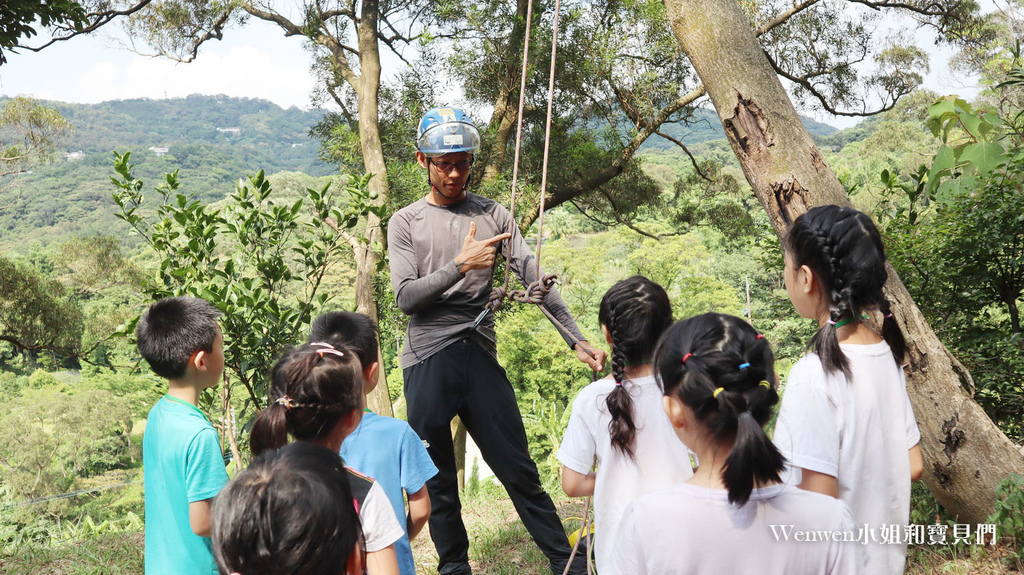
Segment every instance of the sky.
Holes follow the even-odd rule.
[[[309,109],[314,80],[309,68],[310,58],[300,38],[286,38],[276,26],[251,19],[245,27],[226,31],[224,40],[206,42],[195,61],[188,64],[133,53],[109,37],[92,35],[79,37],[53,45],[37,53],[26,51],[8,55],[8,63],[0,67],[0,96],[26,95],[42,99],[80,103],[96,103],[115,99],[183,97],[193,93],[266,99],[286,108],[293,106]],[[918,45],[931,54],[931,69],[925,80],[925,87],[942,94],[955,93],[970,99],[977,93],[977,87],[954,80],[946,65],[952,51],[935,47],[926,32],[918,31]],[[817,120],[842,128],[856,124],[861,119],[801,110]],[[385,76],[398,71],[400,62],[393,55],[382,62]]]

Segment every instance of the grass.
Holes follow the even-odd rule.
[[[144,534],[140,531],[132,533],[115,533],[98,535],[67,544],[51,544],[47,545],[31,544],[18,545],[10,554],[0,555],[0,573],[15,575],[134,575],[144,573],[143,553]]]
[[[533,542],[520,521],[508,497],[501,488],[484,483],[477,494],[464,498],[463,516],[470,536],[470,562],[476,575],[546,575],[550,572],[547,561]],[[68,543],[26,543],[0,553],[0,573],[15,575],[141,575],[143,571],[143,553],[144,537],[142,532],[106,533]],[[1020,570],[1007,565],[1006,558],[1011,554],[1007,547],[940,547],[918,546],[909,549],[906,575],[1002,575],[1021,574]],[[418,572],[424,575],[436,575],[437,556],[426,529],[412,544]],[[583,513],[582,500],[569,500],[559,493],[552,491],[559,514],[562,518],[581,517]],[[579,527],[579,521],[569,520],[569,530]]]

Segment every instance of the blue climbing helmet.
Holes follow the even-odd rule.
[[[446,154],[460,152],[475,153],[479,147],[480,141],[479,133],[468,114],[461,109],[448,107],[430,109],[420,121],[417,132],[416,143],[416,148],[430,158]]]

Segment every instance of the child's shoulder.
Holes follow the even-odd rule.
[[[364,415],[363,421],[367,429],[372,429],[375,433],[400,435],[412,432],[412,428],[406,421],[393,417],[380,415],[368,410]]]

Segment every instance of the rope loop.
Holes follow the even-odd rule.
[[[509,296],[505,288],[499,287],[493,289],[489,297],[487,307],[493,312],[500,310],[504,304],[504,300]]]

